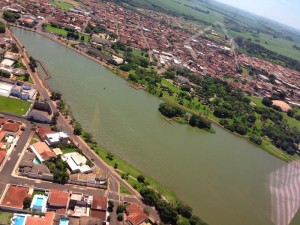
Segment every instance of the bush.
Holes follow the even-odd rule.
[[[125,206],[123,205],[118,205],[116,212],[118,214],[123,213],[125,210]]]
[[[23,201],[23,207],[24,209],[28,209],[30,207],[32,199],[31,201],[31,198],[27,197],[25,197]]]
[[[123,213],[119,213],[117,216],[117,220],[119,221],[123,221]]]

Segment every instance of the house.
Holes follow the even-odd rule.
[[[55,212],[47,212],[46,211],[45,216],[27,216],[26,220],[25,225],[54,225],[54,223],[56,220],[56,222],[60,220],[56,217],[56,216]],[[55,223],[55,224],[59,224],[57,223]]]
[[[57,158],[57,157],[48,146],[45,142],[37,142],[31,145],[30,146],[31,151],[34,153],[40,162],[48,161],[48,160]]]
[[[107,173],[99,168],[95,168],[97,169],[92,170],[92,172],[88,174],[82,173],[71,174],[69,177],[69,183],[80,185],[105,189],[107,188]]]
[[[50,146],[56,146],[62,144],[68,144],[70,138],[69,137],[65,132],[57,132],[55,133],[49,133],[45,135],[45,142]]]
[[[52,110],[50,104],[46,102],[35,102],[33,105],[32,110],[27,114],[27,118],[30,120],[40,122],[47,123],[51,123],[52,115]]]
[[[7,190],[1,203],[1,207],[2,206],[9,208],[23,209],[23,202],[24,198],[28,197],[32,197],[31,196],[29,193],[29,188],[27,187],[18,186],[14,185],[10,185]]]
[[[4,124],[2,128],[2,131],[6,131],[6,133],[7,135],[16,136],[20,129],[20,124],[15,122],[8,122]]]
[[[36,131],[37,134],[40,139],[44,141],[46,137],[47,134],[51,134],[55,132],[49,127],[39,127]]]
[[[74,173],[79,173],[77,172],[86,173],[91,172],[91,168],[87,165],[86,166],[87,160],[83,155],[82,155],[77,152],[70,152],[72,153],[63,154],[61,157],[61,159],[67,163],[71,172]]]
[[[67,206],[69,202],[69,194],[68,192],[64,192],[59,190],[51,189],[49,192],[48,202],[48,206],[49,208],[58,209],[62,208],[66,209]]]
[[[126,219],[125,217],[126,222],[130,225],[139,225],[146,221],[148,218],[148,216],[138,204],[132,203],[130,205],[126,207]]]
[[[12,69],[14,64],[15,64],[15,61],[9,59],[5,59],[0,63],[0,67],[2,67],[8,69]]]
[[[105,219],[106,221],[107,215],[106,213],[108,205],[108,201],[107,197],[101,196],[93,196],[93,200],[91,206],[91,212],[90,216],[96,218],[98,218],[104,221]]]

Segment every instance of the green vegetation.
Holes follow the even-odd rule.
[[[4,23],[0,21],[0,33],[5,33],[6,30],[5,25]]]
[[[88,43],[90,39],[90,37],[89,35],[81,34],[77,33],[77,32],[65,29],[54,24],[43,24],[43,28],[47,31],[51,33],[57,34],[57,35],[65,37],[71,39],[80,40],[84,39],[84,42]]]
[[[13,214],[8,212],[1,212],[0,210],[0,224],[2,224],[6,225],[10,224],[11,221],[9,220],[12,218]]]
[[[120,185],[120,193],[125,194],[127,194],[131,195],[131,191],[130,193],[121,183]]]
[[[62,184],[64,184],[68,181],[69,177],[69,175],[67,171],[68,165],[68,164],[61,159],[59,158],[56,159],[52,161],[49,161],[45,162],[46,166],[48,167],[50,171],[54,176],[54,182]]]
[[[75,152],[81,153],[81,150],[76,147],[75,145],[71,144],[66,144],[64,145],[59,145],[56,147],[60,148],[63,153],[64,154],[68,153]]]
[[[8,11],[4,11],[3,13],[3,17],[7,22],[11,22],[13,23],[20,18],[20,14],[16,13],[13,13]]]
[[[73,5],[67,2],[62,1],[58,0],[51,0],[51,3],[59,7],[60,7],[65,10],[69,10],[69,9],[73,8]]]
[[[0,96],[0,111],[5,112],[12,113],[18,115],[25,115],[29,108],[31,104],[31,102],[29,102],[17,99]]]
[[[25,197],[23,201],[23,207],[24,209],[28,209],[30,207],[32,200],[30,197]]]

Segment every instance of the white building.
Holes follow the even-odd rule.
[[[60,144],[66,144],[68,143],[70,138],[69,137],[65,132],[59,132],[55,133],[47,134],[45,137],[45,142],[50,146],[56,146]]]
[[[77,172],[86,173],[91,172],[91,168],[87,165],[86,166],[87,160],[83,155],[82,155],[77,152],[70,152],[72,153],[68,153],[61,156],[61,159],[67,163],[72,173],[79,173]]]

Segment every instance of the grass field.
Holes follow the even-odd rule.
[[[2,224],[6,225],[10,224],[10,219],[11,219],[13,215],[12,213],[4,212],[0,212],[0,224]]]
[[[68,33],[69,32],[63,29],[54,27],[49,24],[48,23],[45,27],[45,30],[51,33],[52,33],[66,37]],[[84,40],[87,44],[89,42],[90,38],[90,36],[88,35],[79,34],[80,38],[79,41],[83,35],[84,36]]]
[[[0,111],[12,113],[18,115],[25,115],[29,108],[32,103],[30,102],[24,101],[17,99],[0,96]]]
[[[73,8],[73,5],[67,2],[63,1],[56,0],[52,0],[51,3],[55,5],[60,7],[65,10],[69,10],[69,9]]]

